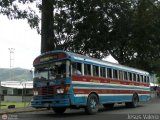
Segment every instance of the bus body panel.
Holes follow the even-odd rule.
[[[63,80],[45,81],[34,81],[34,90],[41,91],[45,86],[47,91],[52,85],[53,89],[51,96],[46,93],[47,94],[40,95],[34,96],[32,102],[31,101],[31,106],[37,108],[58,107],[70,107],[72,106],[83,107],[87,105],[87,99],[90,94],[93,93],[97,95],[100,104],[114,103],[125,102],[132,102],[132,98],[135,93],[138,95],[139,101],[148,101],[150,98],[150,90],[149,83],[131,81],[129,80],[122,80],[110,78],[98,77],[92,76],[94,75],[89,76],[82,74],[84,75],[71,75],[67,78]],[[52,51],[54,52],[49,52],[45,54],[43,54],[35,59],[34,64],[35,67],[45,64],[48,64],[64,60],[68,60],[72,63],[73,62],[78,62],[82,64],[86,64],[95,65],[102,67],[120,70],[137,74],[139,74],[139,73],[143,75],[149,76],[149,73],[147,72],[125,66],[107,62],[102,61],[73,53],[71,53],[60,51]],[[66,94],[56,94],[55,91],[57,86],[66,86],[65,85],[69,86]],[[54,57],[50,57],[50,56],[55,53],[57,54],[52,56]],[[69,68],[68,69],[72,71],[72,70],[73,69]],[[46,55],[47,57],[44,56]]]

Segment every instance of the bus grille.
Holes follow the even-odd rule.
[[[39,89],[39,94],[42,95],[52,95],[56,92],[54,92],[54,87],[52,86],[48,86],[50,87],[43,87]]]

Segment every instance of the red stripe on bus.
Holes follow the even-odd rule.
[[[126,80],[120,80],[107,78],[103,78],[88,76],[74,75],[72,77],[72,81],[88,82],[103,83],[109,83],[114,84],[127,85],[142,86],[149,87],[149,84],[147,83],[138,82]]]

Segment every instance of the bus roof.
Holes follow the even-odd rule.
[[[143,74],[149,75],[147,74],[150,74],[146,71],[131,67],[130,67],[116,63],[114,63],[107,61],[102,60],[95,58],[90,57],[83,55],[78,54],[70,52],[66,52],[72,59],[81,60],[88,62],[92,62],[92,63],[104,65],[114,68],[116,68],[129,71],[136,72]]]
[[[73,60],[76,60],[86,62],[95,64],[102,65],[110,67],[119,69],[121,70],[133,72],[142,74],[149,75],[149,73],[143,70],[142,70],[135,68],[130,67],[123,65],[119,64],[106,61],[95,58],[90,57],[83,55],[75,53],[62,51],[63,50],[55,50],[53,51],[52,51],[44,53],[37,57],[38,58],[43,56],[46,55],[54,53],[63,53],[67,55],[67,58],[69,58]]]

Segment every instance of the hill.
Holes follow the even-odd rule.
[[[21,68],[15,68],[11,69],[5,68],[0,68],[0,81],[17,80],[15,81],[19,80],[17,81],[28,81],[32,80],[32,72],[31,74],[30,70]]]

